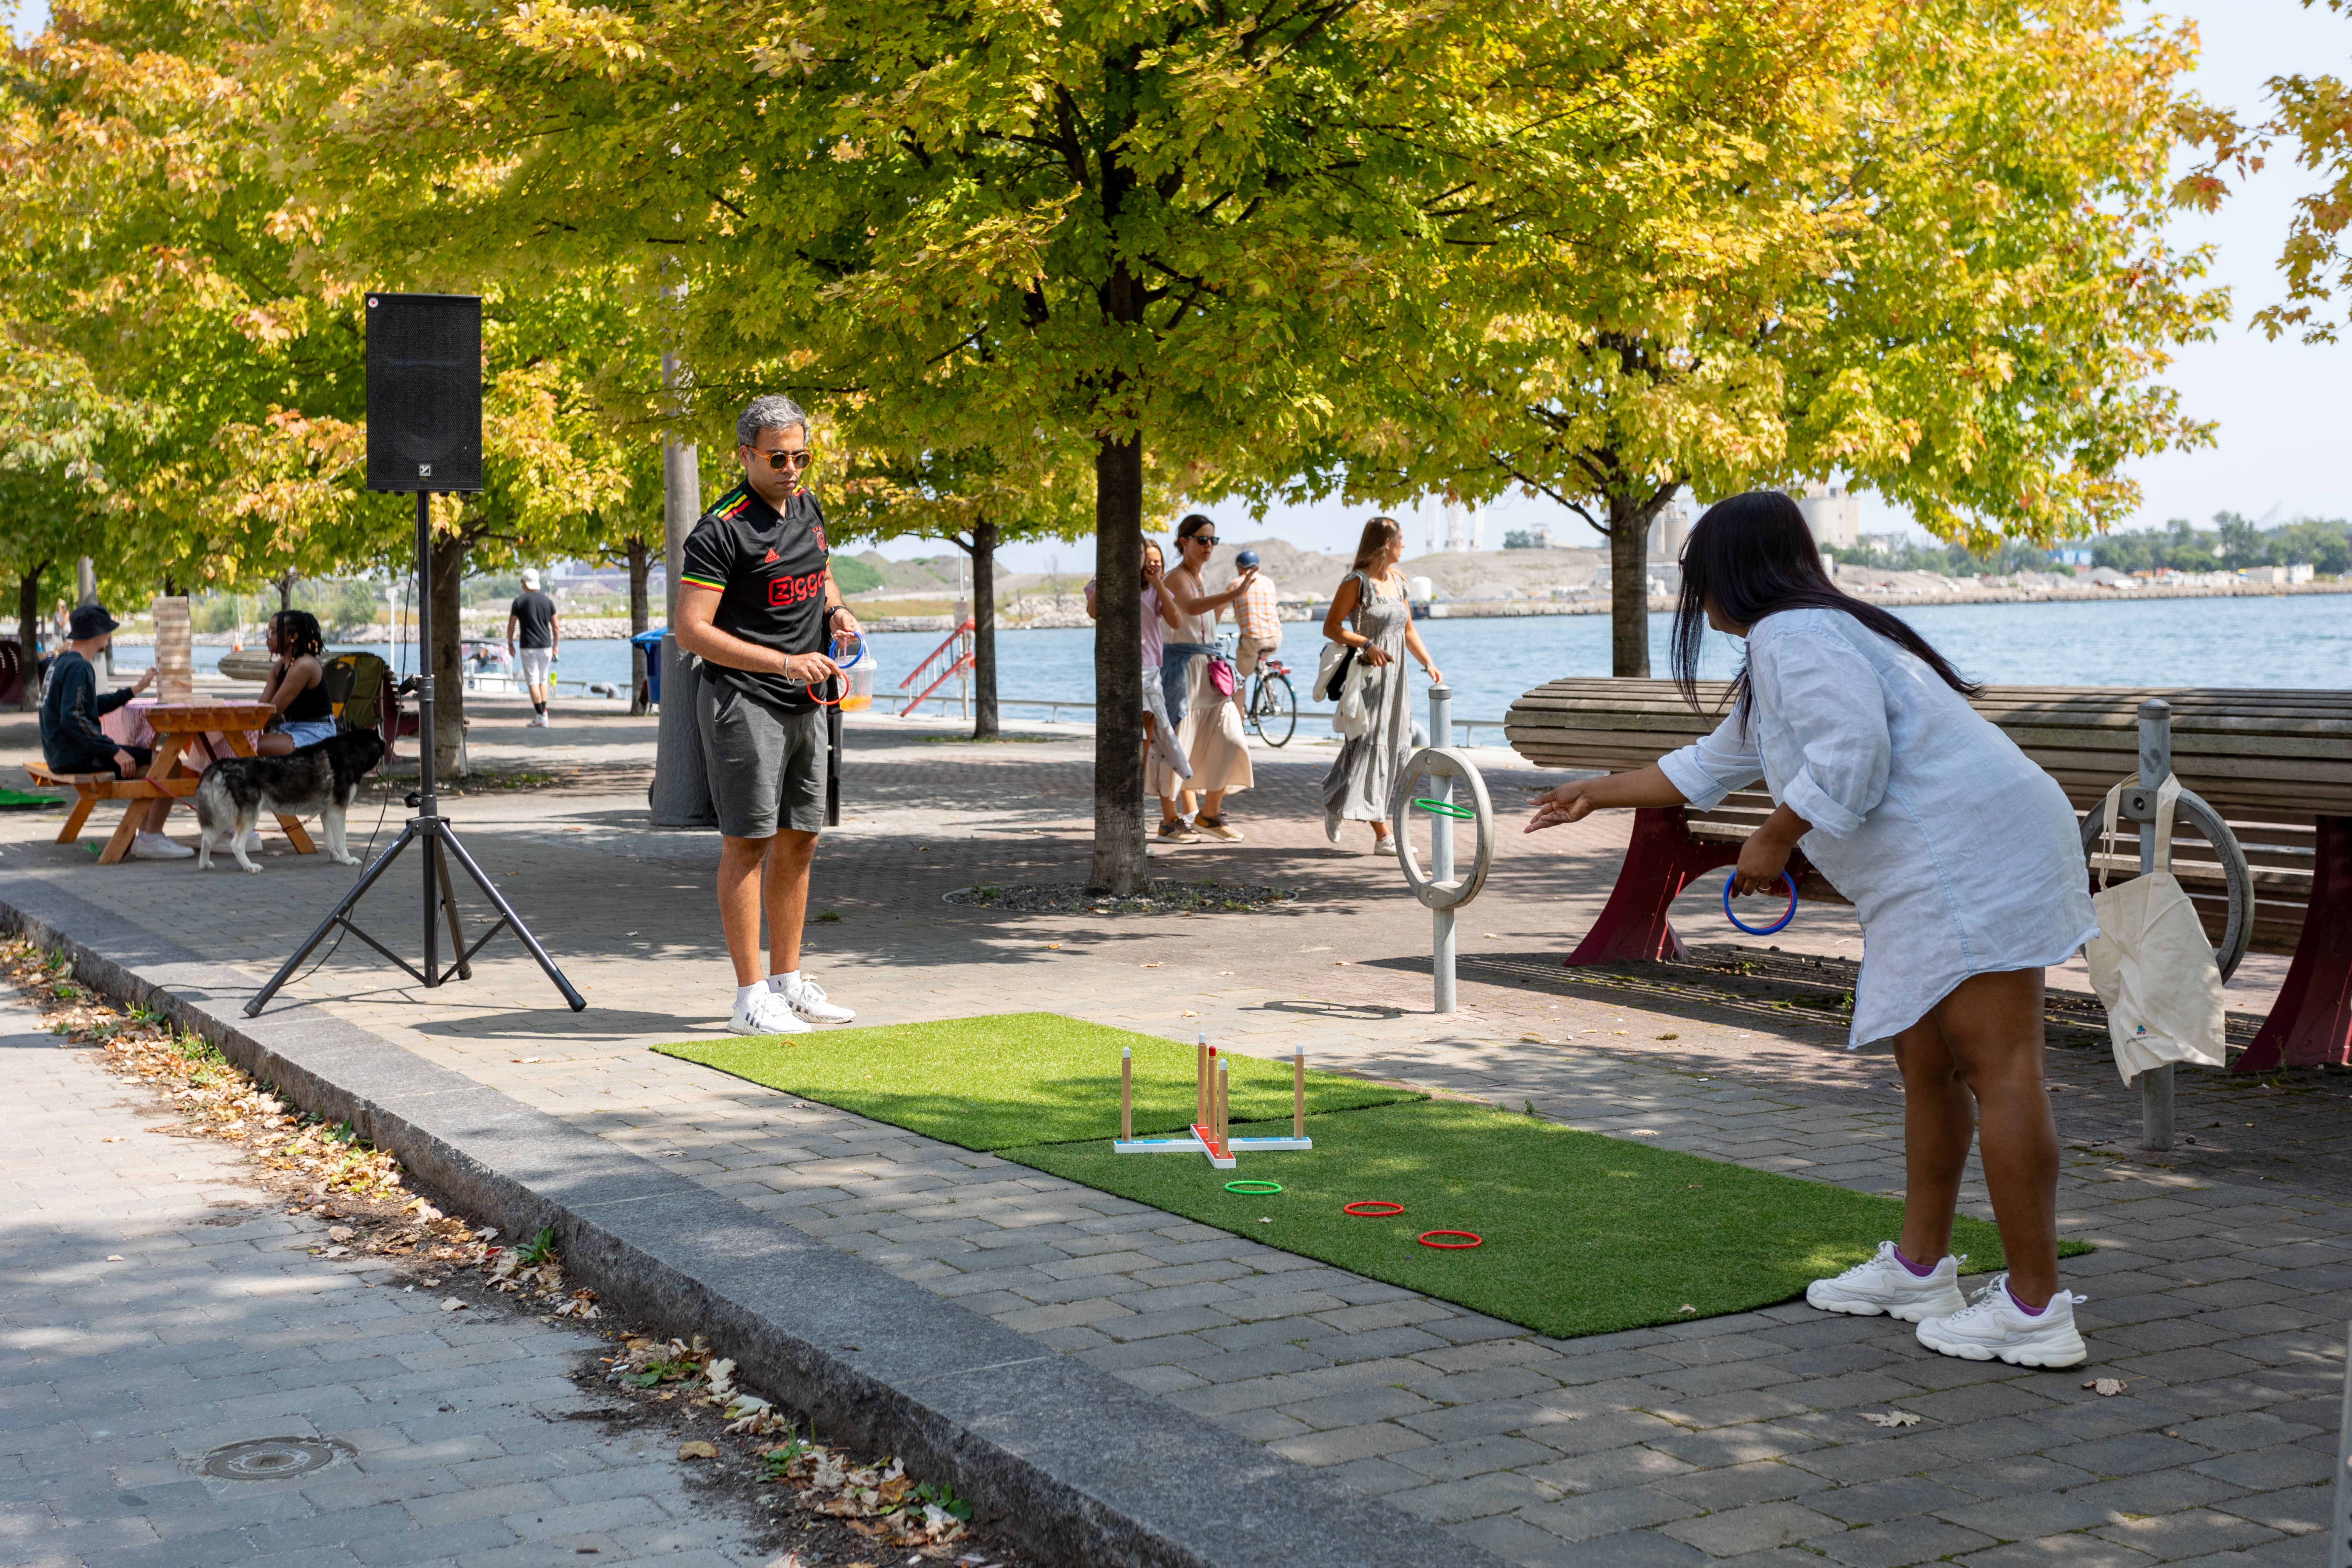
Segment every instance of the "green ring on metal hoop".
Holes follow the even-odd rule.
[[[1452,803],[1426,797],[1415,797],[1411,804],[1432,814],[1464,820],[1475,820],[1475,810]]]
[[[1284,1190],[1280,1184],[1269,1181],[1245,1179],[1224,1183],[1224,1191],[1250,1195],[1279,1194]]]

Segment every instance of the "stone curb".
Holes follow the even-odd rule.
[[[949,1479],[984,1520],[1045,1561],[1093,1568],[1482,1568],[1503,1561],[1465,1540],[1338,1483],[866,1262],[765,1218],[678,1175],[308,1005],[278,1005],[252,1021],[240,1009],[259,984],[37,878],[0,879],[0,926],[70,954],[76,977],[121,1000],[162,1010],[309,1112],[345,1120],[466,1211],[518,1237],[553,1226],[568,1268],[621,1313],[670,1335],[702,1333],[733,1355],[749,1381],[813,1416],[829,1438],[904,1458],[914,1475]]]

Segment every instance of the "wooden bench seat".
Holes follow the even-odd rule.
[[[143,778],[121,779],[112,773],[59,773],[37,761],[24,763],[24,770],[37,786],[74,790],[76,800],[54,841],[62,844],[73,843],[99,802],[111,800],[142,801],[155,799],[163,790],[182,798],[193,795],[199,781],[194,776],[158,782]]]
[[[2352,1065],[2352,692],[1992,686],[1974,704],[2060,783],[2079,814],[2099,806],[2108,788],[2137,772],[2138,703],[2153,696],[2170,703],[2174,773],[2229,822],[2254,872],[2253,949],[2294,954],[2287,983],[2262,1033],[2238,1063],[2241,1071],[2323,1062]],[[1730,694],[1727,681],[1700,683],[1701,711],[1694,711],[1667,679],[1565,679],[1538,687],[1512,704],[1505,732],[1518,753],[1543,767],[1614,772],[1636,769],[1715,729]],[[1734,862],[1739,844],[1773,808],[1761,789],[1736,793],[1711,811],[1640,811],[1616,890],[1569,963],[1654,959],[1684,951],[1666,917],[1667,905],[1694,878]],[[2214,941],[2226,922],[2226,890],[2218,857],[2189,828],[2176,839],[2174,868]],[[2123,824],[2108,868],[2111,881],[2137,875],[2137,825]],[[1802,898],[1844,901],[1801,858],[1792,864]]]

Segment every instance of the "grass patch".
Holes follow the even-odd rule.
[[[1134,1125],[1139,1136],[1180,1131],[1190,1123],[1194,1105],[1194,1046],[1048,1014],[1029,1013],[772,1037],[686,1042],[656,1047],[657,1051],[979,1152],[1075,1142],[1116,1132],[1120,1048],[1134,1051]],[[1286,1119],[1290,1115],[1292,1071],[1289,1064],[1235,1055],[1229,1059],[1229,1101],[1233,1121]],[[1415,1092],[1310,1070],[1306,1093],[1309,1115],[1418,1099]]]
[[[1742,1311],[1797,1299],[1811,1280],[1860,1262],[1900,1229],[1900,1201],[1598,1134],[1332,1074],[1307,1074],[1309,1152],[1244,1154],[1239,1171],[1214,1172],[1198,1155],[1115,1155],[1119,1049],[1134,1050],[1136,1133],[1161,1137],[1187,1126],[1193,1108],[1193,1046],[1034,1012],[772,1037],[687,1042],[655,1048],[763,1085],[982,1152],[1552,1335],[1569,1337]],[[1236,1137],[1286,1132],[1292,1089],[1289,1063],[1230,1056],[1232,1116]],[[2004,1267],[1996,1228],[1961,1216],[1953,1241],[1971,1274]],[[1419,1246],[1416,1237],[1437,1227],[1479,1233],[1483,1246],[1453,1253]],[[1397,1218],[1348,1217],[1340,1205],[1362,1198],[1405,1204]],[[1235,1177],[1281,1182],[1280,1194],[1240,1195],[1223,1190]]]
[[[1428,1294],[1559,1338],[1752,1310],[1801,1297],[1809,1281],[1861,1262],[1900,1229],[1900,1202],[1456,1102],[1423,1101],[1309,1118],[1312,1152],[1243,1155],[1239,1172],[1214,1172],[1199,1157],[1113,1154],[1108,1141],[1006,1150],[1004,1158],[1258,1241]],[[1990,1224],[1961,1216],[1953,1241],[1971,1273],[2004,1266],[1998,1233]],[[1485,1238],[1477,1248],[1449,1253],[1419,1245],[1415,1237],[1431,1228],[1466,1229]],[[1349,1217],[1340,1205],[1370,1198],[1404,1204],[1397,1218]],[[1249,1197],[1223,1190],[1236,1176],[1281,1182],[1281,1194]]]

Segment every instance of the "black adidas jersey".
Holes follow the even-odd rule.
[[[788,654],[821,653],[827,645],[824,603],[828,553],[822,514],[813,495],[804,489],[789,500],[781,516],[747,485],[740,483],[698,521],[684,544],[681,583],[716,589],[722,595],[713,625],[745,640]],[[815,707],[804,687],[775,673],[738,670],[705,659],[704,674],[776,709],[801,712]]]

